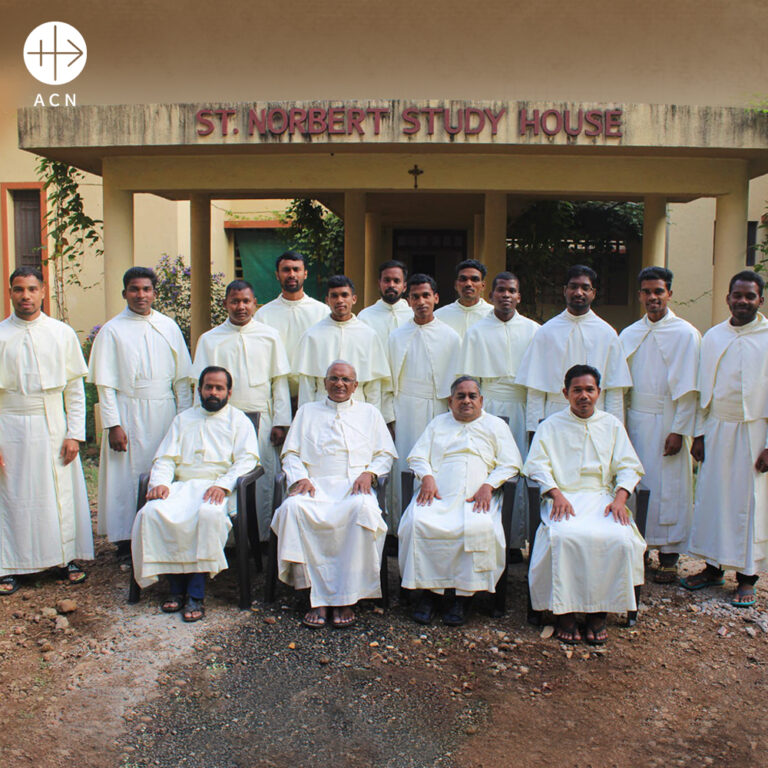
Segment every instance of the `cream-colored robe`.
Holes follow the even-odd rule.
[[[288,377],[290,366],[280,335],[276,330],[253,318],[244,326],[233,325],[228,318],[225,322],[205,333],[198,339],[193,368],[196,381],[207,366],[216,365],[226,368],[233,376],[233,389],[230,404],[243,411],[261,413],[258,435],[260,459],[265,472],[256,482],[256,497],[260,539],[268,540],[274,489],[274,478],[279,465],[277,453],[270,440],[272,426],[290,427],[291,409]]]
[[[259,308],[255,315],[255,319],[277,330],[281,337],[290,363],[292,361],[300,339],[304,332],[321,320],[329,315],[330,310],[328,305],[305,294],[301,299],[294,301],[286,300],[281,293],[278,297]],[[298,377],[291,375],[289,381],[291,397],[296,397],[298,393]]]
[[[390,374],[385,352],[375,331],[353,315],[348,321],[338,322],[328,316],[309,329],[301,338],[292,362],[292,370],[299,379],[298,405],[324,400],[326,396],[324,378],[328,367],[333,361],[341,359],[354,366],[359,384],[354,394],[355,399],[370,403],[381,409],[382,403],[382,392],[389,386]]]
[[[176,414],[191,406],[191,360],[181,331],[172,319],[154,310],[148,315],[139,315],[126,308],[102,327],[94,340],[89,362],[88,381],[97,385],[103,426],[99,467],[98,532],[113,542],[129,540],[136,511],[136,498],[139,476],[150,470],[154,455]],[[120,425],[128,436],[127,452],[118,452],[109,447],[109,428]]]
[[[529,432],[535,431],[539,421],[569,406],[562,394],[565,372],[575,364],[587,364],[600,371],[602,392],[597,406],[624,421],[623,391],[631,386],[631,376],[615,330],[591,310],[581,316],[572,315],[567,309],[543,325],[534,336],[519,366],[516,383],[528,387],[526,410],[527,428]]]
[[[29,322],[12,315],[0,323],[0,449],[6,466],[0,470],[0,576],[34,573],[53,566],[63,566],[74,559],[93,559],[93,547],[90,513],[80,456],[64,467],[59,456],[64,438],[83,441],[85,437],[85,401],[83,378],[87,369],[76,334],[70,327],[43,314]]]
[[[358,319],[365,323],[375,330],[384,349],[386,349],[390,332],[404,325],[409,320],[413,318],[413,312],[405,299],[400,299],[394,304],[387,303],[383,299],[379,299],[372,305],[361,310],[357,315]]]
[[[636,609],[634,586],[643,584],[645,543],[634,523],[625,526],[603,513],[619,488],[632,492],[643,474],[643,469],[621,422],[612,415],[597,409],[589,419],[578,418],[569,408],[555,413],[539,425],[523,470],[524,474],[539,486],[542,494],[541,519],[530,560],[529,581],[532,605],[535,610],[549,610],[556,614],[575,612],[621,612]],[[556,486],[572,505],[576,515],[556,522],[550,519],[552,500],[544,494]]]
[[[754,466],[761,451],[768,446],[768,320],[759,312],[756,319],[748,325],[734,328],[728,319],[712,328],[703,336],[698,381],[701,409],[695,433],[705,437],[705,459],[699,468],[692,528],[687,550],[689,554],[704,559],[710,564],[752,575],[768,568],[768,473],[759,473]]]
[[[633,380],[627,413],[627,431],[645,470],[640,486],[651,491],[645,534],[647,544],[664,552],[680,552],[687,542],[693,511],[693,479],[690,446],[694,431],[697,401],[696,382],[701,336],[694,327],[670,311],[658,322],[652,322],[645,316],[621,332],[620,339]],[[682,449],[675,456],[663,456],[665,439],[671,433],[684,435]]]
[[[412,319],[390,335],[388,345],[388,356],[393,385],[393,406],[395,425],[395,443],[398,455],[396,475],[396,482],[392,483],[391,506],[388,511],[390,533],[396,534],[401,515],[400,473],[409,468],[406,459],[418,439],[434,417],[448,410],[447,400],[450,394],[450,386],[454,378],[454,368],[461,349],[461,341],[457,333],[444,323],[436,318],[427,324],[419,325]]]
[[[493,592],[505,565],[506,553],[504,533],[501,521],[501,494],[494,494],[489,513],[474,512],[472,502],[466,502],[486,482],[497,490],[506,481],[518,475],[522,461],[507,424],[497,417],[482,411],[478,418],[469,422],[457,421],[450,412],[439,415],[430,422],[408,457],[408,463],[418,481],[413,498],[404,513],[399,526],[399,561],[403,587],[407,589],[429,589],[439,593],[454,587],[457,595],[470,595],[477,591]],[[420,482],[425,475],[434,476],[441,499],[434,499],[431,505],[416,505]]]
[[[352,606],[361,599],[381,597],[379,572],[387,528],[374,493],[352,495],[350,491],[356,478],[365,470],[381,475],[389,472],[396,452],[386,425],[380,413],[374,406],[351,399],[342,404],[326,399],[325,401],[308,403],[299,409],[284,445],[282,459],[289,490],[300,479],[310,479],[316,490],[314,497],[307,494],[288,496],[275,514],[271,527],[278,536],[279,579],[299,589],[310,587],[311,606]]]
[[[159,575],[173,573],[209,573],[211,577],[227,567],[224,549],[231,526],[229,515],[236,510],[236,501],[233,491],[240,476],[249,472],[259,464],[258,442],[252,423],[240,410],[228,405],[218,412],[209,412],[197,405],[177,415],[157,452],[150,477],[149,489],[162,485],[169,487],[170,491],[168,498],[148,501],[136,515],[132,533],[132,548],[134,577],[142,589],[155,582]],[[221,505],[203,501],[204,493],[212,486],[222,487],[231,493]]]
[[[475,304],[468,307],[463,305],[457,300],[443,307],[438,308],[435,312],[435,316],[443,322],[450,326],[462,339],[470,327],[479,321],[493,311],[493,306],[482,298]]]

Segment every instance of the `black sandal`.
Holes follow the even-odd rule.
[[[450,626],[460,626],[464,624],[466,620],[466,611],[469,599],[466,597],[456,597],[448,611],[443,616],[443,624]]]
[[[63,577],[67,580],[70,585],[82,584],[87,579],[87,573],[73,561],[68,563],[65,567],[61,569]]]
[[[438,596],[426,589],[412,614],[412,618],[418,623],[424,625],[428,625],[433,621],[435,610],[435,601]]]
[[[183,621],[190,623],[201,620],[205,614],[205,609],[202,600],[191,597],[187,597],[187,600],[183,610],[182,617]],[[199,616],[191,616],[195,613],[199,613]]]
[[[18,579],[12,575],[7,575],[0,578],[0,585],[11,585],[9,589],[0,589],[0,596],[9,596],[16,592],[20,586]]]
[[[185,595],[181,594],[172,594],[161,604],[161,611],[165,613],[173,613],[181,611],[185,603]]]

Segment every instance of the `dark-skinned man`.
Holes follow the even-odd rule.
[[[256,482],[256,495],[260,537],[262,541],[268,540],[274,489],[274,477],[278,467],[278,456],[276,451],[282,444],[292,416],[288,380],[290,365],[283,343],[277,331],[254,318],[256,303],[253,288],[247,281],[236,280],[227,285],[224,302],[229,317],[223,323],[199,337],[195,353],[193,371],[196,377],[205,368],[212,365],[224,367],[233,375],[232,405],[245,412],[257,412],[261,414],[258,432],[260,457],[264,473]]]
[[[390,434],[378,409],[353,397],[358,384],[355,368],[343,360],[331,362],[324,378],[326,397],[323,401],[310,402],[300,407],[284,444],[282,459],[288,487],[288,497],[275,514],[272,526],[278,537],[279,578],[297,589],[309,589],[311,608],[302,621],[311,628],[320,628],[331,622],[335,627],[348,627],[355,621],[354,606],[360,599],[380,597],[380,565],[387,528],[371,488],[377,477],[389,472],[396,453]]]
[[[575,614],[586,613],[585,639],[590,643],[601,644],[607,640],[607,612],[618,613],[636,609],[635,586],[643,583],[645,544],[625,504],[644,472],[622,423],[612,415],[596,408],[600,393],[600,373],[591,366],[575,365],[566,372],[563,392],[569,406],[541,422],[533,440],[523,472],[531,480],[539,485],[542,496],[541,521],[531,554],[529,581],[532,606],[537,611],[548,610],[555,614],[557,621],[557,638],[565,642],[576,642],[582,638]]]
[[[240,476],[251,471],[259,464],[258,441],[253,425],[243,412],[228,403],[232,393],[232,377],[226,369],[212,365],[203,370],[198,381],[199,403],[176,417],[158,449],[152,466],[146,503],[136,516],[132,533],[132,549],[134,576],[140,587],[147,587],[163,575],[168,576],[169,594],[161,609],[168,614],[183,611],[182,618],[189,622],[200,620],[204,614],[205,574],[213,576],[227,567],[224,549],[231,526],[229,513],[236,500],[232,493]]]
[[[132,267],[123,275],[125,309],[103,326],[95,337],[90,357],[88,380],[97,385],[103,431],[99,470],[98,533],[117,543],[119,560],[130,559],[130,536],[136,511],[135,502],[139,476],[149,471],[155,453],[175,416],[192,405],[191,362],[184,338],[175,321],[152,308],[156,295],[157,277],[153,270],[145,267]]]
[[[651,491],[645,534],[647,545],[658,550],[659,566],[654,576],[656,583],[677,583],[677,558],[688,540],[693,510],[693,478],[690,448],[694,430],[698,397],[696,385],[701,337],[698,331],[689,323],[675,315],[668,305],[672,296],[672,272],[662,267],[647,267],[638,275],[639,298],[646,311],[644,317],[626,328],[619,336],[633,380],[627,412],[627,431],[646,472],[639,486]]]
[[[358,318],[376,331],[383,348],[386,349],[390,333],[404,324],[412,318],[413,314],[404,296],[407,273],[405,265],[401,261],[391,260],[379,265],[379,278],[378,282],[380,297],[373,305],[362,310],[358,313]]]
[[[487,269],[483,263],[473,259],[468,259],[459,263],[456,268],[455,290],[458,298],[454,302],[436,310],[436,317],[451,327],[462,339],[469,328],[491,312],[492,306],[483,298]]]
[[[19,588],[19,576],[59,566],[70,584],[83,582],[87,574],[73,561],[93,559],[93,546],[88,498],[79,454],[79,443],[85,439],[85,399],[83,379],[87,369],[76,334],[68,325],[48,317],[42,310],[45,288],[41,273],[33,267],[20,267],[11,274],[9,282],[12,314],[0,323],[0,596],[10,595]]]
[[[756,602],[755,586],[759,572],[768,568],[768,405],[768,321],[760,311],[764,301],[764,281],[761,275],[747,269],[732,277],[726,299],[731,317],[707,331],[702,340],[698,384],[700,407],[692,450],[693,457],[700,463],[691,533],[687,553],[706,561],[704,569],[680,581],[683,586],[693,590],[724,584],[724,570],[736,570],[737,587],[730,603],[737,607],[749,607]]]
[[[501,497],[493,492],[519,473],[522,460],[506,422],[483,411],[483,400],[477,380],[469,376],[461,376],[450,385],[449,412],[434,417],[408,455],[408,464],[418,481],[414,496],[404,513],[399,526],[399,562],[403,588],[424,590],[413,614],[414,620],[425,625],[431,622],[441,596],[448,590],[454,592],[444,609],[443,622],[449,625],[464,624],[469,599],[477,591],[493,592],[505,565],[505,539],[501,521]]]

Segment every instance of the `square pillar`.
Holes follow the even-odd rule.
[[[716,214],[714,244],[714,261],[712,291],[712,325],[719,323],[730,315],[725,301],[731,276],[746,268],[748,205],[748,181],[745,174],[742,183],[728,194],[716,197]]]
[[[666,266],[667,234],[667,207],[665,198],[658,195],[649,195],[644,198],[643,235],[642,252],[642,267],[661,266]]]
[[[498,273],[506,269],[507,202],[506,193],[492,192],[485,195],[482,260],[488,271],[488,278],[492,279]]]
[[[472,259],[481,260],[483,256],[484,222],[483,214],[474,214],[473,237],[473,252]]]
[[[354,283],[358,298],[358,303],[354,308],[356,312],[364,306],[365,284],[365,242],[366,196],[364,192],[356,191],[346,191],[344,197],[344,226],[345,230],[344,251],[344,272]]]
[[[105,321],[118,314],[126,307],[122,295],[123,286],[122,279],[124,272],[134,265],[134,205],[132,192],[114,186],[107,172],[103,178],[103,206],[104,280]]]
[[[381,214],[368,212],[365,215],[365,248],[364,271],[364,298],[358,295],[358,305],[363,302],[365,306],[369,306],[377,301],[379,297],[378,280],[378,265],[380,261],[381,221]]]
[[[199,336],[211,328],[211,313],[210,309],[211,299],[210,281],[211,265],[211,223],[210,200],[206,195],[193,195],[190,200],[190,257],[191,279],[191,348],[193,353]]]

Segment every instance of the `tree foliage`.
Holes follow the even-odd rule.
[[[318,272],[324,274],[341,274],[344,269],[344,224],[342,219],[313,199],[299,198],[293,200],[286,210],[282,220],[289,225],[284,231],[287,247],[300,252],[306,256],[310,263],[318,266]]]

